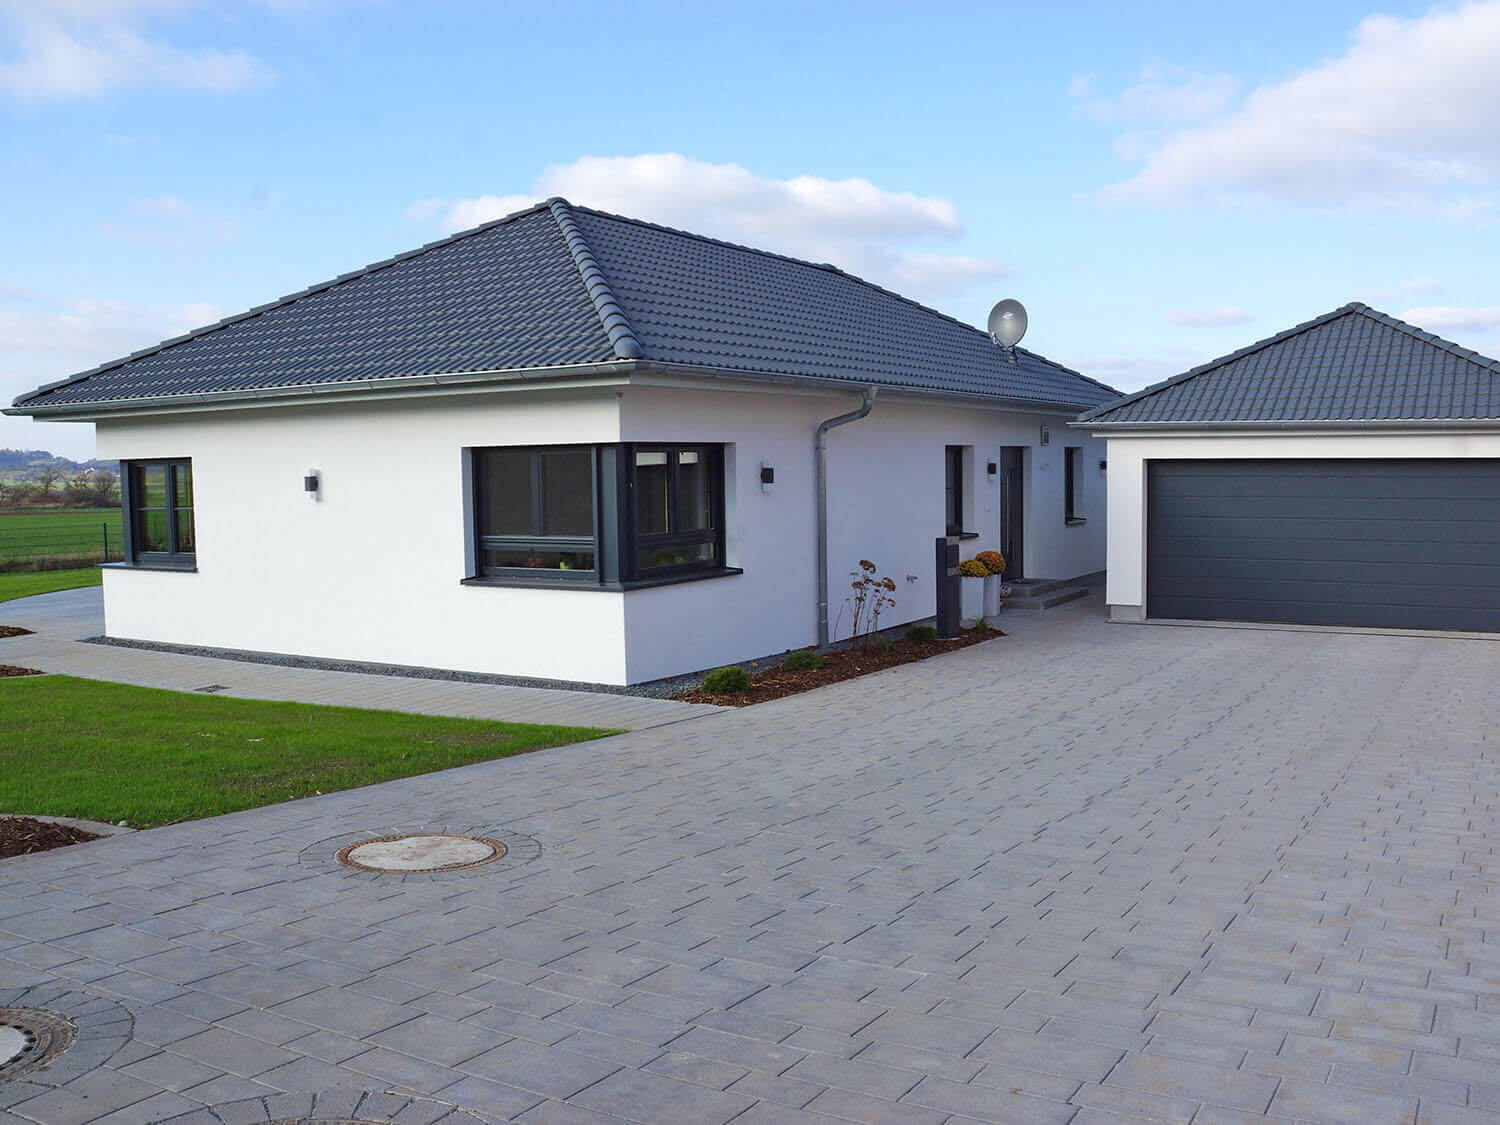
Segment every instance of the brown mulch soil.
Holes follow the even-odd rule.
[[[0,625],[0,639],[26,635],[31,635],[33,631],[22,627],[6,625]]]
[[[669,697],[678,701],[715,704],[723,706],[746,706],[787,696],[963,648],[1005,635],[996,629],[966,628],[952,640],[916,641],[897,638],[886,649],[869,644],[823,653],[823,664],[817,669],[794,671],[779,667],[752,675],[750,685],[745,691],[716,696],[697,689]]]
[[[43,674],[40,670],[32,669],[16,666],[0,664],[0,678],[39,675]]]
[[[0,817],[0,858],[8,858],[52,849],[101,838],[98,834],[92,833],[73,827],[24,816]]]

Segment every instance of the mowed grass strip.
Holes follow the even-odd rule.
[[[230,812],[499,758],[618,733],[591,728],[498,722],[192,694],[51,675],[0,681],[0,812],[79,817],[148,827]]]
[[[0,573],[0,602],[41,594],[82,587],[100,585],[102,580],[101,571],[96,566],[78,569],[32,572]]]

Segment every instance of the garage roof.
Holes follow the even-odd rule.
[[[1076,424],[1101,429],[1164,426],[1170,427],[1400,422],[1441,424],[1468,421],[1500,421],[1500,363],[1359,303],[1355,302],[1083,415]]]
[[[612,370],[647,369],[861,384],[1046,405],[1074,412],[1112,400],[1119,392],[1022,348],[1012,361],[979,330],[835,269],[553,200],[376,264],[19,397],[8,413],[90,415],[114,409],[168,408],[185,402],[389,387],[396,381],[465,374],[518,378],[544,371],[606,365]]]

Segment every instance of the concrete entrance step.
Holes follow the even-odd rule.
[[[1011,583],[1012,593],[1003,603],[1005,608],[1024,610],[1045,610],[1087,597],[1093,580],[1099,576],[1089,575],[1078,579],[1064,580],[1037,579],[1033,580],[1017,580]]]

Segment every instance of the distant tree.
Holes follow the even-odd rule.
[[[107,469],[98,469],[89,474],[89,500],[95,506],[106,507],[119,502],[118,476]]]
[[[45,502],[51,499],[53,488],[61,477],[61,471],[52,465],[47,465],[37,471],[33,478],[36,489],[38,501]]]

